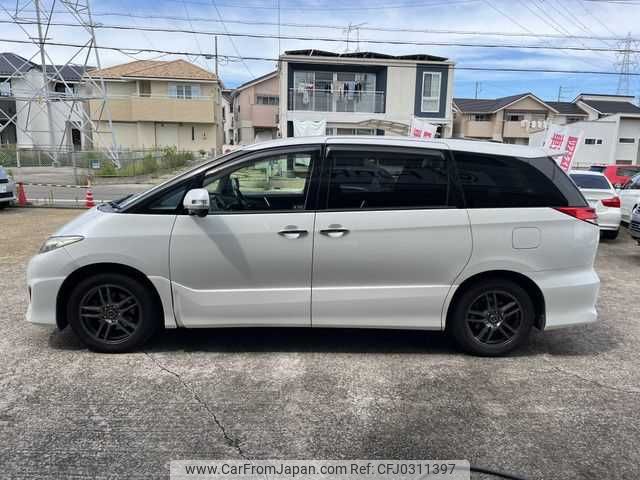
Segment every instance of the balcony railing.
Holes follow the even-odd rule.
[[[358,113],[384,113],[384,92],[378,91],[362,91],[334,92],[330,90],[320,89],[305,89],[291,88],[289,92],[288,110],[293,111],[339,112]]]

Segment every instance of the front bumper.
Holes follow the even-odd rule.
[[[26,315],[26,319],[29,323],[56,326],[56,306],[58,293],[65,279],[75,268],[75,263],[64,247],[42,254],[35,255],[30,261],[27,268],[27,283],[29,294],[29,304]]]
[[[632,237],[633,238],[639,241],[640,241],[640,215],[636,215],[634,214],[631,218],[631,220],[629,224],[629,232]]]

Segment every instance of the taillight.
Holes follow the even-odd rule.
[[[621,204],[620,197],[616,196],[611,198],[601,200],[602,204],[607,207],[620,208]]]
[[[595,209],[590,207],[555,207],[555,210],[573,217],[577,219],[585,221],[590,223],[597,224],[597,215]]]

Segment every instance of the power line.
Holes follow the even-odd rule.
[[[236,54],[236,55],[240,56],[240,53],[233,39],[230,35],[225,23],[224,22],[221,14],[216,4],[216,0],[211,0],[211,3],[215,10],[222,26],[225,32],[229,37],[230,42]],[[255,77],[247,64],[243,59],[242,61],[243,65],[251,77]],[[185,1],[187,0],[182,0]]]
[[[485,66],[466,66],[450,65],[453,70],[481,71],[512,72],[560,73],[558,74],[578,74],[601,75],[620,75],[620,72],[610,71],[586,70],[556,69],[536,68],[501,67]],[[196,57],[213,55],[206,52],[202,54],[190,51],[176,51],[145,48],[119,47],[96,46],[97,49],[115,51],[125,54],[153,53],[171,55]],[[272,57],[246,56],[239,56],[223,55],[223,57],[229,61],[263,61],[267,62],[280,61],[280,59]],[[77,48],[84,45],[70,43],[46,41],[45,45]],[[33,45],[33,42],[26,40],[10,39],[0,38],[0,42]],[[415,65],[405,65],[400,63],[393,66],[400,67],[415,68]],[[626,75],[634,77],[640,76],[640,73],[630,72]]]
[[[457,35],[517,37],[561,39],[622,41],[625,37],[616,36],[615,32],[610,32],[613,36],[583,35],[570,35],[538,32],[530,30],[519,32],[481,31],[446,29],[415,29],[409,28],[376,26],[368,24],[359,28],[364,31],[378,31],[408,33]],[[201,22],[222,23],[218,18],[189,16],[189,18],[181,16],[167,15],[146,15],[121,12],[105,12],[94,12],[93,17],[117,17],[150,20],[163,20],[193,22]],[[296,28],[317,28],[343,30],[345,25],[318,24],[287,22],[276,23],[278,22],[242,20],[233,20],[225,19],[224,24],[231,24],[261,26],[278,26]],[[31,10],[24,10],[24,12],[34,12]]]
[[[490,48],[528,49],[541,50],[579,51],[609,52],[622,53],[629,50],[621,47],[604,47],[572,46],[516,44],[451,42],[437,41],[417,41],[386,39],[360,38],[360,42],[374,44],[457,47]],[[93,24],[94,29],[129,30],[147,32],[178,33],[200,35],[235,37],[262,39],[275,39],[322,42],[345,43],[344,38],[303,36],[297,35],[283,35],[231,32],[227,30],[223,32],[217,31],[190,29],[175,29],[163,27],[147,27],[128,25],[104,24]],[[38,24],[28,20],[0,20],[0,24],[5,23],[27,25]],[[52,26],[71,27],[80,27],[76,23],[51,23]],[[640,53],[640,50],[631,50],[635,53]],[[241,56],[236,47],[236,55]]]

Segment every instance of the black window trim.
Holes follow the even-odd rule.
[[[455,166],[449,148],[435,148],[431,145],[423,147],[408,147],[388,145],[342,144],[331,143],[326,146],[322,161],[318,193],[317,210],[325,212],[351,212],[384,211],[427,210],[447,210],[464,208],[461,190],[457,181]],[[448,168],[448,205],[438,206],[394,207],[339,208],[328,208],[328,195],[331,170],[330,154],[334,151],[346,151],[381,153],[394,152],[399,154],[424,155],[425,150],[434,151],[443,154]]]

